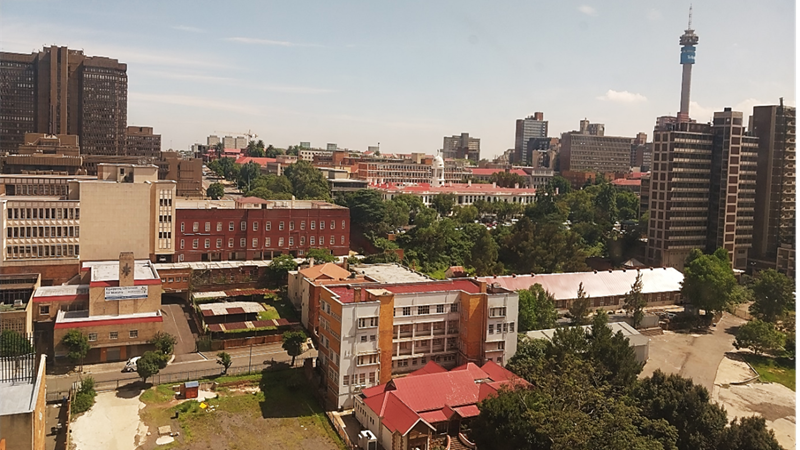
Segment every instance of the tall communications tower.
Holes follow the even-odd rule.
[[[680,38],[681,52],[681,57],[680,62],[683,67],[682,76],[682,82],[680,108],[677,118],[679,122],[686,122],[690,121],[689,112],[691,77],[692,66],[695,62],[695,53],[699,38],[694,32],[692,28],[692,8],[690,5],[688,28]]]

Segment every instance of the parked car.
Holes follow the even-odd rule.
[[[136,372],[137,370],[137,364],[138,360],[142,357],[136,357],[130,358],[123,369],[123,372]]]

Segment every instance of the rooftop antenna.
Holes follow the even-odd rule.
[[[689,15],[688,24],[688,30],[692,30],[692,11],[693,7],[691,3],[690,5]]]

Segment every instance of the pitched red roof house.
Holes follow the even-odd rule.
[[[372,431],[385,448],[409,448],[414,448],[413,441],[431,437],[431,431],[446,432],[450,429],[458,430],[462,422],[480,415],[477,403],[496,392],[502,387],[529,386],[527,382],[491,360],[480,367],[473,363],[468,363],[448,371],[431,360],[424,367],[404,377],[394,379],[385,384],[363,390],[356,402],[356,417],[362,425]]]

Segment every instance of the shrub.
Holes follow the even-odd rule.
[[[96,392],[94,388],[95,382],[92,377],[87,377],[81,380],[81,386],[72,401],[71,412],[73,415],[88,411],[95,403]]]

